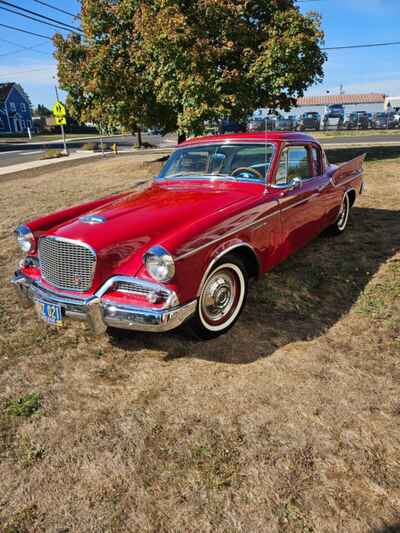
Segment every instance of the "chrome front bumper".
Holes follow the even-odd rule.
[[[96,294],[88,298],[82,298],[66,296],[45,289],[33,280],[25,276],[20,272],[16,272],[15,276],[11,281],[15,288],[20,302],[25,309],[34,306],[39,315],[41,303],[56,304],[61,306],[64,317],[86,321],[92,333],[96,335],[103,334],[108,326],[118,328],[138,331],[163,332],[171,330],[182,324],[196,311],[197,299],[187,304],[160,310],[156,309],[135,307],[117,304],[103,299],[104,290],[100,289]]]

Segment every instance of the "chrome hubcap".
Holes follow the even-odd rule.
[[[205,319],[211,322],[216,322],[226,317],[234,307],[237,293],[237,284],[233,275],[227,271],[217,271],[207,282],[203,290],[201,302],[202,311]]]

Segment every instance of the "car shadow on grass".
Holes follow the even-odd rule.
[[[167,361],[181,357],[191,357],[220,362],[243,364],[250,363],[262,357],[270,356],[278,349],[292,342],[310,340],[323,334],[348,312],[356,301],[362,296],[362,311],[367,315],[376,311],[381,303],[378,296],[366,297],[363,293],[368,283],[381,266],[400,249],[399,212],[390,210],[354,207],[346,233],[337,237],[329,237],[322,235],[251,286],[247,303],[240,319],[228,333],[210,341],[195,340],[181,329],[163,334],[154,334],[134,332],[112,332],[111,343],[131,351],[146,349],[161,351]]]
[[[399,523],[385,526],[383,528],[375,529],[371,532],[374,533],[400,533],[400,521]]]

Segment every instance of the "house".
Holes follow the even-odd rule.
[[[0,134],[18,133],[22,133],[26,132],[28,127],[32,129],[32,116],[31,103],[27,95],[19,84],[11,82],[6,83],[0,83]]]

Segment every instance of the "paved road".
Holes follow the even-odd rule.
[[[53,141],[42,143],[17,143],[13,144],[9,143],[0,144],[0,167],[23,163],[40,159],[46,149],[63,149],[63,143],[59,141]],[[104,142],[105,145],[110,146],[115,142],[121,151],[130,150],[137,141],[136,137],[131,135],[123,136],[107,137]],[[176,143],[176,138],[173,136],[165,136],[165,137],[143,134],[142,137],[143,142],[147,142],[158,147],[169,146],[173,147]],[[86,142],[99,142],[99,139],[93,138],[81,141],[74,140],[68,141],[68,149],[72,152],[77,150]]]
[[[43,143],[17,143],[13,144],[5,143],[0,143],[0,167],[12,165],[40,159],[45,149],[50,148],[63,149],[63,142],[55,141]],[[354,136],[349,136],[329,137],[321,139],[322,144],[342,144],[365,143],[388,143],[395,142],[400,143],[400,134],[387,135],[376,133],[370,135],[360,136],[355,131]],[[117,143],[121,151],[128,150],[138,141],[133,135],[106,137],[105,144],[109,145]],[[165,137],[143,134],[143,141],[160,147],[168,146],[173,147],[176,142],[176,137],[172,135],[165,136]],[[97,138],[92,138],[85,141],[72,140],[68,142],[68,146],[71,151],[75,151],[85,142],[98,142]]]

